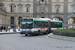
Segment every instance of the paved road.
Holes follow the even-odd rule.
[[[18,34],[9,34],[11,35],[7,34],[9,35],[0,35],[0,50],[75,50],[75,42],[72,42],[60,40],[51,38],[48,38],[47,35],[33,36],[26,37],[22,35]]]

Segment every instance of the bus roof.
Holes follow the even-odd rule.
[[[33,21],[41,21],[48,22],[49,21],[54,22],[58,22],[62,23],[64,21],[54,20],[53,20],[49,18],[23,18],[26,19],[33,19]]]
[[[52,20],[48,18],[32,18],[35,20],[43,20],[47,21],[48,20]]]
[[[50,22],[60,22],[61,23],[63,21],[53,21],[53,20]]]
[[[54,20],[47,18],[34,18],[33,21],[40,21],[49,22],[47,21],[56,22],[61,22],[63,21]]]

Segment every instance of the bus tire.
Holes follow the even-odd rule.
[[[48,33],[49,35],[49,32]]]
[[[29,34],[25,34],[25,36],[29,36]]]
[[[24,35],[27,36],[27,34]]]
[[[46,32],[46,34],[49,34],[49,32]]]

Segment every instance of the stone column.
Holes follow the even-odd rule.
[[[67,28],[68,28],[68,0],[64,0],[64,20],[63,18],[64,22],[64,27]]]
[[[15,7],[16,5],[16,11],[14,12],[18,12],[18,5],[16,3]]]
[[[2,17],[0,13],[0,27],[2,24]]]
[[[16,29],[18,26],[18,16],[15,16],[15,17]]]
[[[33,16],[34,18],[37,17],[37,13],[36,15],[37,11],[37,0],[33,0]]]
[[[26,13],[26,6],[27,5],[23,4],[23,12]]]
[[[48,2],[49,5],[48,6],[49,15],[49,19],[51,17],[52,9],[52,0],[48,0],[49,4]]]

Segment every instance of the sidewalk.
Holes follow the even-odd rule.
[[[2,30],[2,32],[0,32],[0,35],[5,34],[18,34],[20,31],[19,32],[17,28],[15,33],[14,31],[13,33],[13,29],[9,29],[11,30],[6,32],[5,30]]]
[[[75,42],[75,37],[71,37],[63,36],[55,35],[52,33],[51,33],[47,35],[49,36],[47,37],[56,39],[61,40],[68,41]]]

